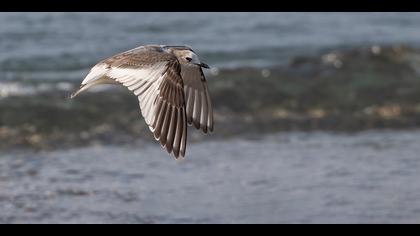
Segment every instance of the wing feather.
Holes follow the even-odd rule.
[[[104,77],[112,79],[126,87],[138,97],[141,113],[154,136],[169,153],[173,153],[176,158],[185,156],[185,152],[187,137],[186,127],[187,123],[185,111],[185,106],[184,85],[181,76],[181,66],[174,55],[164,52],[156,47],[139,47],[139,48],[128,51],[107,59],[97,64],[91,71],[82,83],[87,84]]]
[[[205,134],[209,131],[213,131],[214,124],[213,123],[213,110],[205,76],[200,66],[196,66],[186,65],[181,64],[181,75],[184,82],[184,87],[186,102],[186,116],[188,124],[193,125],[198,129],[201,129]]]

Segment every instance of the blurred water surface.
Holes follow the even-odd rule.
[[[42,79],[79,79],[97,61],[114,54],[144,44],[190,45],[211,65],[217,67],[233,67],[254,66],[261,67],[286,63],[290,57],[301,54],[308,55],[324,48],[374,44],[392,44],[401,43],[418,45],[420,36],[418,25],[420,13],[245,13],[234,13],[230,12],[218,13],[65,13],[38,13],[0,13],[0,80],[19,78]]]
[[[238,139],[197,143],[190,146],[188,160],[180,162],[173,161],[157,145],[115,146],[101,146],[65,151],[30,153],[25,152],[3,153],[0,159],[0,223],[36,222],[97,223],[420,223],[419,173],[420,131],[370,131],[351,135],[318,132],[310,133],[288,133],[264,136],[258,139]]]
[[[420,40],[420,13],[225,13],[0,13],[0,192],[0,223],[300,223],[420,223],[420,144],[419,119],[420,115],[419,78],[420,50],[411,47],[418,47]],[[191,45],[205,62],[221,70],[208,76],[215,109],[215,133],[209,137],[192,130],[188,143],[187,160],[177,163],[155,142],[142,138],[152,136],[139,114],[137,100],[124,89],[88,94],[70,101],[68,95],[96,62],[111,55],[144,44]],[[312,130],[327,129],[336,131],[340,129],[349,131],[380,128],[357,133],[295,132],[289,130]],[[391,127],[407,130],[385,130]]]

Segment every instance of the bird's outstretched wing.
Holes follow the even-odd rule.
[[[114,56],[100,62],[94,66],[82,84],[94,83],[96,79],[112,79],[122,84],[135,94],[138,98],[141,112],[154,136],[169,153],[173,153],[176,158],[185,156],[187,136],[187,127],[185,105],[183,81],[181,77],[181,70],[180,65],[175,56],[162,51],[157,47],[141,47]]]
[[[213,120],[213,111],[212,104],[209,93],[205,76],[200,66],[196,66],[186,65],[181,64],[181,76],[183,80],[184,84],[184,88],[186,103],[186,112],[187,120],[188,124],[193,124],[197,129],[201,129],[205,133],[209,132],[208,131],[212,132],[214,127]]]

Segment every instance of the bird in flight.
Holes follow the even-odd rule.
[[[213,114],[212,105],[205,77],[202,68],[210,68],[207,64],[200,61],[197,55],[189,46],[145,45],[113,56],[101,61],[92,68],[77,91],[70,96],[73,98],[95,85],[102,84],[117,84],[125,86],[138,97],[141,113],[154,136],[166,150],[174,155],[177,160],[180,156],[185,158],[187,138],[187,123],[206,133],[213,131]]]

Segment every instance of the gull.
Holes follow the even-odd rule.
[[[213,110],[206,80],[202,68],[210,69],[208,65],[200,61],[196,53],[189,46],[144,45],[113,56],[101,61],[94,66],[82,82],[80,89],[71,95],[71,99],[93,86],[101,84],[113,84],[126,86],[138,98],[141,114],[155,138],[168,153],[173,154],[175,158],[185,157],[187,138],[187,125],[192,126],[205,133],[213,132]]]

